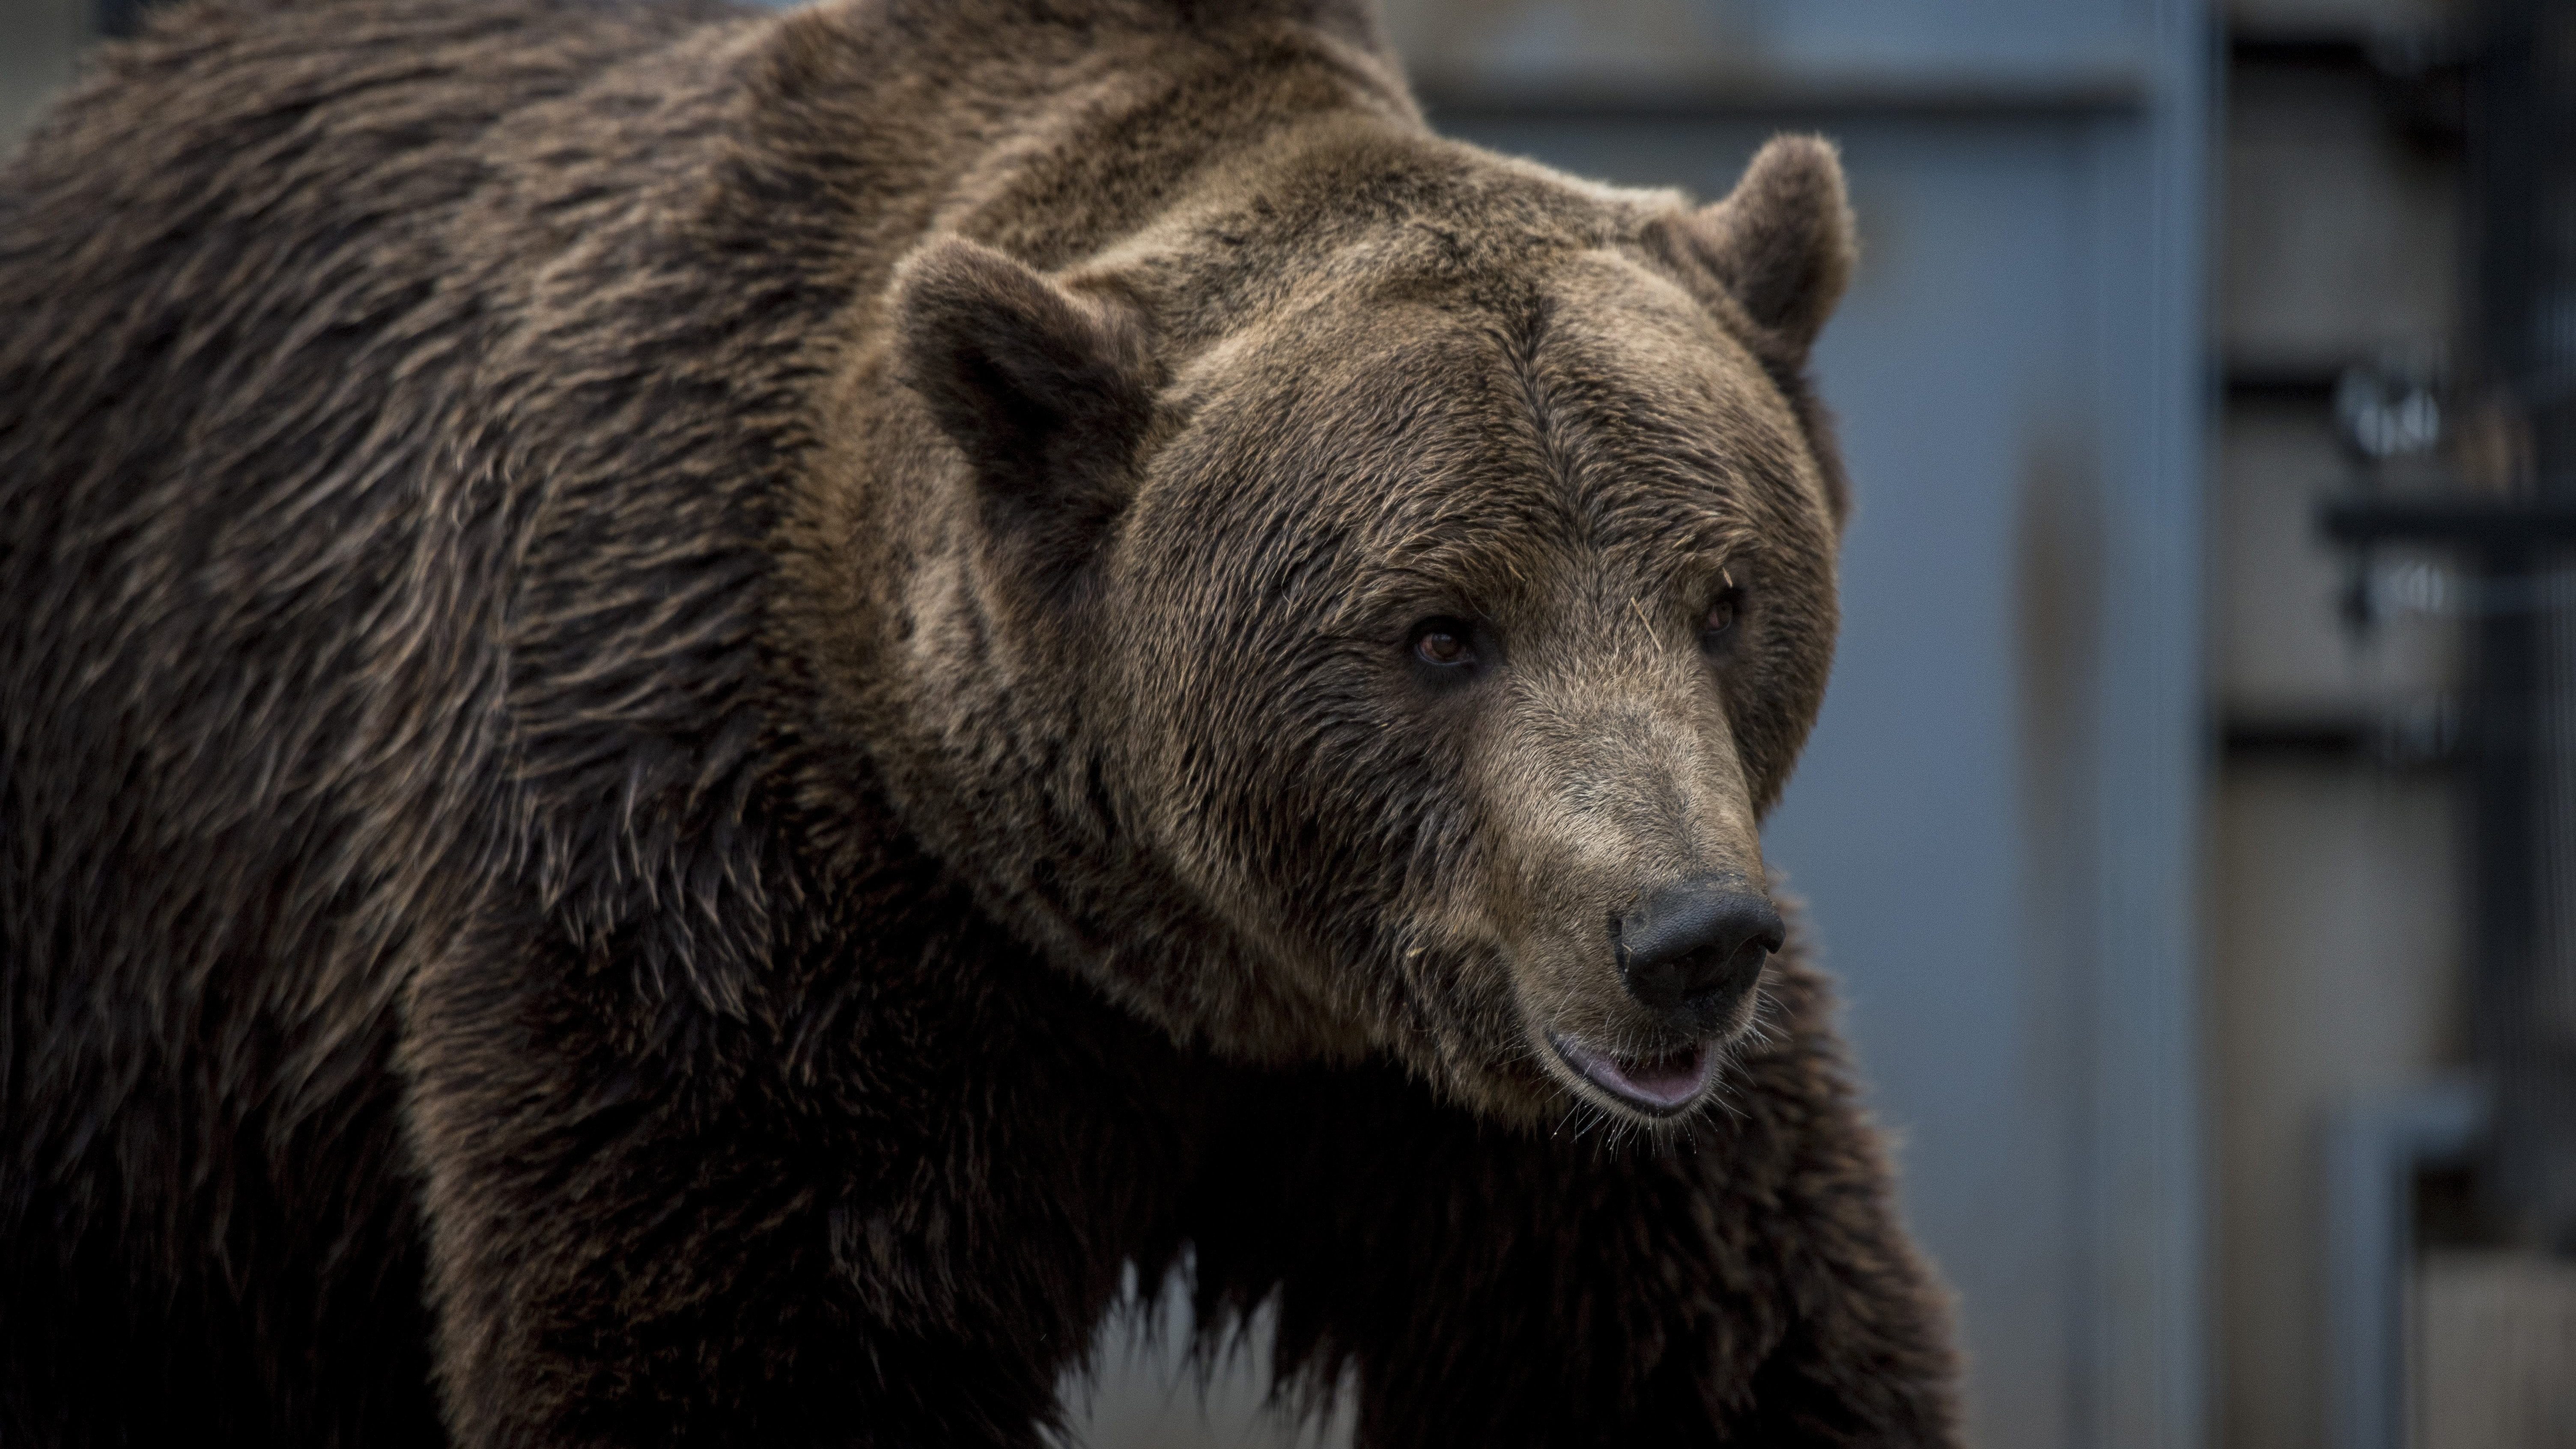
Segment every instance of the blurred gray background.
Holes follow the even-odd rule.
[[[2550,419],[2576,346],[2576,287],[2559,291],[2545,232],[2576,212],[2539,186],[2569,149],[2533,117],[2576,71],[2565,6],[2519,0],[1741,0],[1387,0],[1391,25],[1441,130],[1588,175],[1721,196],[1759,141],[1780,129],[1818,130],[1842,142],[1865,238],[1862,272],[1816,360],[1860,493],[1846,548],[1845,639],[1821,726],[1767,838],[1845,985],[1849,1027],[1881,1117],[1901,1136],[1907,1214],[1958,1290],[1971,1354],[1974,1442],[1995,1448],[2532,1449],[2576,1444],[2576,1246],[2545,1170],[2571,1112],[2530,992],[2576,967],[2576,645],[2561,554],[2402,533],[2413,501],[2505,511],[2463,523],[2537,541],[2562,491]],[[1250,1359],[1202,1384],[1159,1347],[1113,1332],[1079,1432],[1102,1449],[1286,1443]],[[120,0],[0,0],[0,141],[10,137],[98,31],[132,23]],[[2523,316],[2568,318],[2525,347]],[[2324,507],[2356,507],[2330,538]]]

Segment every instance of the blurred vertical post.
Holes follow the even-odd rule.
[[[2499,530],[2476,548],[2486,601],[2476,627],[2473,958],[2477,964],[2476,1034],[2497,1086],[2488,1202],[2509,1237],[2524,1244],[2576,1252],[2576,611],[2576,577],[2566,566],[2568,540],[2533,530]],[[2550,0],[2491,0],[2487,36],[2472,97],[2472,157],[2480,264],[2479,331],[2488,362],[2528,423],[2532,469],[2522,488],[2540,509],[2576,506],[2576,10]]]

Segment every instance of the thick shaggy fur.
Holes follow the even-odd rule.
[[[1950,1444],[1956,1435],[1945,1305],[1894,1220],[1885,1165],[1795,942],[1774,960],[1708,1102],[1670,1121],[1629,1115],[1545,1050],[1552,1030],[1642,1053],[1675,1045],[1621,993],[1602,922],[1676,872],[1762,880],[1755,831],[1813,719],[1830,651],[1841,478],[1800,368],[1851,261],[1838,171],[1818,143],[1780,142],[1718,206],[1588,186],[1430,137],[1358,0],[843,0],[789,15],[532,0],[185,6],[117,49],[0,181],[0,1443],[1029,1445],[1132,1263],[1149,1283],[1186,1260],[1208,1321],[1275,1300],[1284,1371],[1355,1390],[1366,1445]],[[1406,631],[1425,614],[1475,620],[1475,677],[1414,669]]]

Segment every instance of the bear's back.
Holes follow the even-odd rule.
[[[126,1409],[132,1436],[262,1440],[294,1421],[367,1425],[371,1443],[430,1427],[411,1203],[389,1070],[402,961],[427,948],[419,924],[462,914],[501,777],[494,717],[504,690],[512,491],[471,453],[476,369],[515,320],[480,276],[492,263],[459,251],[460,217],[491,202],[495,131],[706,21],[703,9],[370,2],[307,7],[186,6],[120,48],[0,175],[0,929],[0,1383]],[[0,1441],[51,1442],[48,1409],[0,1394]]]

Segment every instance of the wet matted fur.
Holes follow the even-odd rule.
[[[1791,940],[1732,1014],[1681,1030],[1630,999],[1611,928],[1659,883],[1698,875],[1764,889],[1756,831],[1815,716],[1831,651],[1842,479],[1802,367],[1852,257],[1838,166],[1821,142],[1777,141],[1723,203],[1591,186],[1428,134],[1363,0],[839,0],[795,14],[537,0],[184,5],[105,59],[0,178],[0,1443],[1029,1445],[1131,1265],[1150,1283],[1186,1260],[1205,1323],[1271,1300],[1290,1382],[1354,1386],[1365,1445],[1953,1444],[1948,1308],[1895,1220],[1883,1147],[1856,1109],[1823,987]],[[1689,1111],[1638,1112],[1554,1042],[1624,1061],[1725,1059]]]

